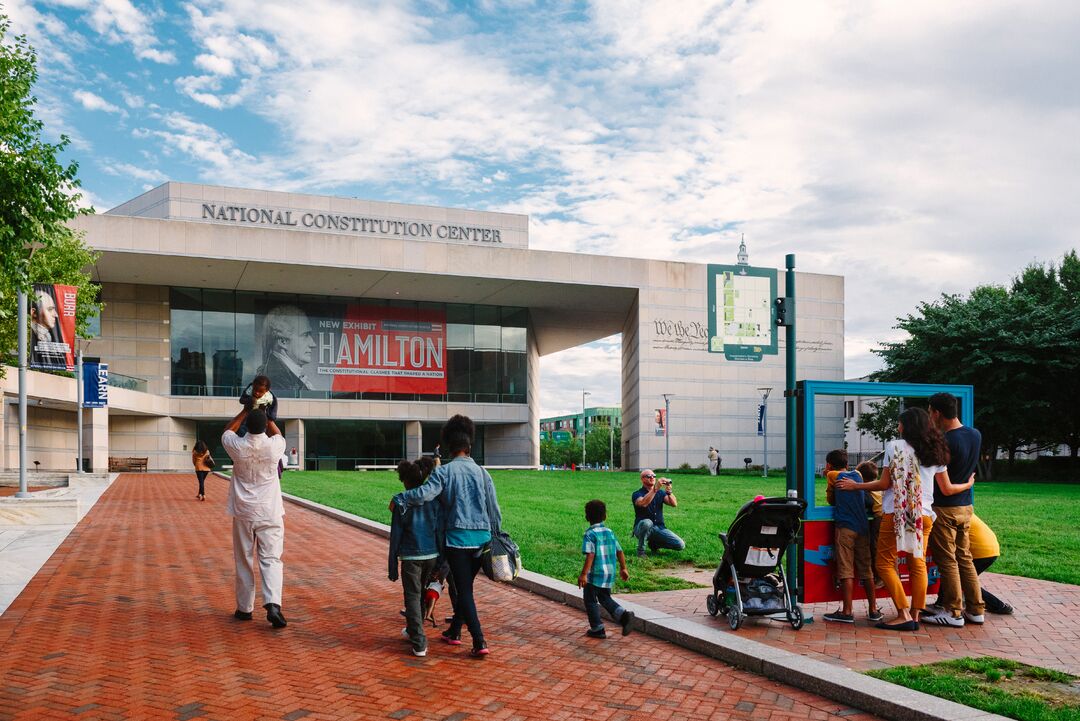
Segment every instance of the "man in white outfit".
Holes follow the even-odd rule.
[[[284,628],[287,624],[281,610],[283,566],[281,559],[284,540],[284,510],[278,474],[278,464],[286,448],[286,441],[274,422],[268,420],[264,411],[244,408],[229,424],[222,437],[222,444],[234,463],[227,510],[232,517],[233,547],[236,572],[236,618],[247,621],[252,618],[255,596],[253,556],[258,555],[263,598],[268,620],[274,628]],[[247,434],[241,438],[235,432],[246,420]]]

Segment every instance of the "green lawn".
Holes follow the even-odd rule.
[[[685,564],[714,569],[722,553],[717,533],[726,530],[739,506],[757,494],[784,495],[784,476],[765,478],[737,471],[718,477],[672,474],[679,507],[665,509],[666,524],[688,543],[685,552],[663,552],[638,560],[633,553],[631,493],[641,485],[637,473],[538,471],[494,471],[494,476],[506,529],[520,545],[526,568],[573,583],[581,568],[580,541],[587,524],[583,512],[584,502],[597,497],[608,503],[608,523],[628,553],[631,581],[617,583],[616,592],[639,592],[685,588],[689,584],[658,572],[662,568]],[[1080,546],[1080,485],[1001,483],[977,487],[977,512],[996,530],[1003,547],[1002,557],[992,571],[1080,584],[1080,555],[1073,550]],[[287,472],[283,479],[283,490],[374,520],[389,523],[388,501],[402,487],[393,472]]]
[[[1077,693],[1077,679],[1067,674],[999,658],[985,657],[981,658],[964,658],[919,666],[902,666],[867,672],[872,676],[981,710],[1024,721],[1080,721],[1080,697]]]

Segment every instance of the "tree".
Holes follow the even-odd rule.
[[[8,38],[10,23],[6,16],[0,14],[0,280],[0,354],[14,349],[16,336],[16,292],[30,292],[33,282],[65,282],[89,291],[89,278],[77,272],[94,258],[66,224],[82,212],[93,212],[78,209],[77,162],[63,164],[58,158],[70,142],[62,135],[59,143],[51,144],[42,140],[43,124],[34,117],[35,98],[31,91],[37,79],[37,54],[23,35]],[[84,331],[86,320],[98,311],[90,293],[81,293],[76,316]]]
[[[586,462],[590,464],[597,464],[602,465],[607,464],[613,457],[613,467],[621,467],[621,456],[620,452],[621,440],[621,427],[612,428],[606,422],[590,426],[585,438]],[[580,441],[577,446],[580,452]]]
[[[895,438],[897,434],[897,422],[901,409],[901,398],[887,398],[879,402],[873,402],[869,404],[871,410],[860,415],[857,421],[857,430],[863,433],[867,433],[883,443]]]
[[[899,319],[897,327],[907,332],[908,339],[875,350],[883,359],[886,367],[874,376],[875,380],[974,385],[976,399],[975,425],[983,433],[983,463],[979,473],[989,479],[993,460],[1000,448],[1013,458],[1018,451],[1033,445],[1055,445],[1077,440],[1070,429],[1076,429],[1076,377],[1080,370],[1080,296],[1074,290],[1080,286],[1080,262],[1072,252],[1063,261],[1060,271],[1053,266],[1030,265],[1014,281],[1012,287],[983,286],[973,289],[968,296],[942,295],[937,301],[920,304],[915,313]]]

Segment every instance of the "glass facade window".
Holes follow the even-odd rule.
[[[273,393],[281,397],[454,402],[527,403],[528,355],[528,312],[524,308],[361,299],[174,287],[171,291],[172,394],[237,397],[257,373],[271,377]]]
[[[305,469],[310,470],[354,470],[357,465],[395,465],[406,456],[404,422],[357,420],[308,420],[304,422],[305,434]]]

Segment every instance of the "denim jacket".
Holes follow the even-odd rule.
[[[470,457],[465,456],[456,458],[436,468],[426,482],[417,488],[397,494],[393,502],[402,509],[424,504],[437,499],[443,510],[442,523],[445,529],[496,530],[501,527],[501,512],[498,505],[495,489],[491,476]]]
[[[438,539],[442,531],[440,527],[440,508],[438,504],[430,503],[415,507],[396,506],[392,514],[388,560],[388,579],[395,582],[398,577],[398,556],[421,556],[440,552]]]

